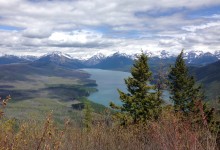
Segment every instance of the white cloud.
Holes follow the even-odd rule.
[[[46,27],[41,28],[39,27],[37,28],[32,28],[24,29],[26,30],[22,31],[22,35],[25,37],[30,38],[47,38],[51,35],[51,31],[52,32],[50,28]]]
[[[179,1],[173,0],[140,0],[136,1],[132,0],[107,0],[103,1],[99,0],[56,0],[54,1],[40,0],[34,2],[26,0],[0,0],[0,35],[2,40],[0,42],[0,52],[6,51],[19,54],[24,53],[42,54],[54,50],[60,50],[74,55],[86,53],[91,54],[98,51],[102,51],[106,53],[110,53],[118,51],[133,53],[142,49],[155,50],[169,49],[170,51],[184,48],[195,49],[220,49],[220,45],[219,38],[215,31],[220,25],[219,14],[216,13],[209,16],[201,16],[193,19],[187,17],[187,11],[196,10],[206,7],[216,6],[220,6],[220,1],[214,0],[202,0],[198,1],[184,0]],[[1,26],[5,26],[18,27],[25,30],[14,31],[1,29]],[[171,9],[185,8],[179,11],[166,15]],[[141,16],[136,16],[138,12],[144,14]],[[153,11],[153,16],[148,14]]]
[[[93,42],[97,40],[97,39],[101,39],[103,35],[92,32],[83,30],[84,31],[75,31],[66,33],[64,32],[54,32],[49,38],[49,40],[59,42],[65,42],[63,43],[67,42],[80,43],[84,44],[89,42]]]
[[[96,48],[104,48],[110,46],[108,45],[112,45],[114,40],[112,39],[104,38],[102,35],[102,34],[91,31],[81,30],[80,31],[66,32],[54,32],[48,39],[49,44],[50,46],[67,47],[77,47]]]
[[[182,27],[182,29],[187,31],[194,32],[198,30],[204,29],[217,26],[220,26],[220,21],[215,21],[217,22],[211,22],[204,24],[198,25],[186,26]]]

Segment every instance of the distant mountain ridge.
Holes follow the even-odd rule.
[[[60,52],[54,52],[43,56],[36,60],[30,63],[34,66],[40,66],[38,67],[43,66],[41,67],[50,65],[54,66],[53,65],[61,66],[67,68],[76,69],[85,67],[84,66],[83,62],[77,59],[74,59],[70,56],[68,54],[64,54]]]
[[[0,64],[24,63],[31,63],[31,64],[36,66],[53,65],[57,65],[63,67],[74,69],[85,68],[95,68],[104,69],[117,70],[128,71],[132,64],[137,54],[130,55],[123,53],[121,53],[117,52],[109,56],[107,56],[101,53],[96,54],[85,60],[79,59],[74,58],[67,54],[65,54],[61,52],[55,51],[56,52],[49,53],[38,58],[39,57],[29,56],[23,56],[5,55],[0,57]],[[187,64],[191,66],[204,66],[211,63],[218,61],[220,58],[220,51],[216,51],[212,53],[208,52],[196,51],[188,51],[190,52],[185,52],[184,56],[184,60],[185,58]],[[147,51],[143,52],[146,53],[149,57],[149,63],[152,69],[154,70],[158,67],[159,63],[167,65],[173,64],[175,62],[176,56],[172,54],[165,50],[161,50],[163,51],[158,51],[154,53]]]
[[[107,57],[103,54],[101,53],[97,53],[99,54],[94,55],[83,62],[84,64],[88,66],[92,66],[97,64],[101,62],[99,61],[101,61]]]
[[[95,65],[90,67],[95,68],[103,69],[118,70],[126,71],[130,70],[131,65],[132,65],[134,60],[128,55],[125,54],[115,53],[114,54],[98,61],[100,62]]]
[[[95,65],[90,65],[90,67],[104,69],[114,69],[119,70],[119,68],[121,68],[120,70],[129,70],[129,69],[133,63],[134,60],[138,54],[128,55],[124,53],[120,53],[118,52],[108,56],[104,57],[103,54],[100,59],[95,59]],[[210,52],[194,51],[189,51],[184,54],[184,58],[186,62],[189,66],[193,66],[200,67],[218,61],[220,58],[220,52],[210,53]],[[158,67],[161,64],[168,66],[174,63],[176,58],[176,55],[171,54],[163,49],[163,51],[156,53],[158,54],[154,54],[151,52],[146,51],[143,53],[146,53],[149,57],[149,64],[154,72]],[[99,58],[99,57],[95,55],[91,58]],[[90,64],[92,64],[92,60],[90,60]]]
[[[190,52],[186,52],[184,56],[184,58],[188,64],[198,64],[205,65],[218,61],[220,58],[220,52],[217,52],[217,51],[213,54],[209,52],[203,53],[205,52],[191,51]]]
[[[26,63],[29,61],[27,59],[21,58],[17,56],[11,55],[3,55],[5,56],[1,56],[0,59],[0,65],[8,64],[17,63]]]

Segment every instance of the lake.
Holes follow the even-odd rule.
[[[124,79],[130,76],[131,76],[131,74],[127,72],[117,71],[106,70],[98,69],[81,69],[91,74],[91,79],[96,80],[96,83],[99,85],[96,87],[98,90],[98,92],[93,93],[87,98],[94,102],[108,106],[110,102],[114,102],[115,104],[120,105],[121,103],[117,89],[119,89],[124,92],[126,92],[126,86],[124,82]],[[167,91],[164,91],[164,98],[167,100],[169,96]]]

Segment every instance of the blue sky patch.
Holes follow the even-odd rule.
[[[11,30],[9,31],[16,30],[24,30],[22,28],[18,27],[10,26],[0,25],[0,30]]]
[[[173,15],[177,13],[181,13],[187,10],[186,8],[182,7],[178,8],[163,9],[157,8],[153,10],[147,11],[143,11],[135,12],[134,16],[135,15],[137,17],[162,17],[169,16]]]
[[[205,7],[199,9],[193,10],[187,12],[187,18],[192,19],[200,18],[202,17],[211,16],[215,14],[220,14],[220,5],[217,6]]]

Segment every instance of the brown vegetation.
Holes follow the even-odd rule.
[[[49,114],[45,121],[40,123],[34,120],[31,120],[23,122],[10,119],[10,120],[3,118],[0,121],[0,149],[12,149],[16,150],[25,149],[29,150],[30,148],[40,150],[44,149],[48,150],[53,149],[57,150],[59,149],[64,150],[68,149],[81,150],[112,150],[110,149],[119,150],[144,150],[148,149],[165,150],[184,150],[188,149],[199,150],[207,149],[212,150],[217,150],[216,138],[216,134],[209,132],[206,127],[191,125],[190,120],[183,121],[181,118],[169,111],[163,111],[161,118],[156,121],[151,121],[146,124],[138,124],[125,127],[119,126],[115,124],[114,126],[108,126],[103,122],[92,126],[89,131],[75,126],[70,120],[66,120],[62,127],[55,124],[53,120],[52,114]]]

